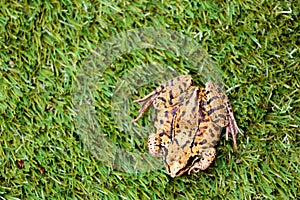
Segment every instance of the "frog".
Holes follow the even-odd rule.
[[[232,137],[235,151],[238,152],[236,137],[238,133],[242,133],[237,125],[229,99],[220,86],[212,81],[208,81],[204,87],[193,85],[193,78],[189,75],[181,75],[165,82],[143,98],[133,101],[142,105],[138,116],[131,122],[136,122],[141,118],[148,107],[152,106],[158,111],[154,125],[156,132],[149,135],[147,144],[150,155],[162,158],[167,172],[172,178],[180,176],[185,173],[198,172],[201,170],[206,170],[212,163],[215,159],[216,155],[216,146],[220,139],[222,128],[226,127],[226,139],[227,141],[230,133]]]

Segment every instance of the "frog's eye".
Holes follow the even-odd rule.
[[[188,159],[187,166],[191,166],[200,159],[199,155],[194,155],[196,156],[193,156]]]

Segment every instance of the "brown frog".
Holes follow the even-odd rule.
[[[149,106],[153,105],[155,109],[158,109],[157,119],[155,123],[156,133],[149,136],[148,141],[148,148],[151,155],[157,157],[163,157],[167,172],[172,177],[180,176],[187,171],[189,175],[191,171],[197,172],[208,168],[215,158],[216,154],[215,147],[220,139],[222,127],[226,127],[226,141],[230,132],[234,142],[234,149],[238,152],[236,140],[236,136],[240,131],[235,120],[232,109],[227,96],[218,85],[210,81],[206,83],[205,88],[196,86],[192,86],[192,77],[187,75],[182,75],[168,81],[143,98],[135,101],[142,104],[139,115],[133,122],[138,120]]]

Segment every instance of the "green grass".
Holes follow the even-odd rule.
[[[300,111],[300,34],[300,7],[297,1],[279,1],[272,0],[264,2],[240,1],[199,1],[198,3],[137,0],[130,3],[119,2],[105,3],[101,1],[60,1],[47,2],[39,1],[23,3],[16,1],[7,2],[2,0],[0,12],[0,198],[5,199],[154,199],[294,199],[300,196]],[[73,95],[78,80],[77,75],[89,53],[107,39],[121,32],[142,27],[157,27],[168,28],[192,38],[205,49],[222,72],[225,89],[234,88],[227,93],[231,101],[238,124],[244,132],[244,136],[238,137],[239,153],[234,153],[232,141],[226,142],[224,135],[217,149],[218,153],[217,158],[208,170],[189,176],[183,176],[173,179],[168,176],[163,168],[144,173],[129,173],[125,170],[117,170],[106,164],[93,155],[82,141],[74,118],[75,112],[72,107]],[[147,152],[146,139],[127,135],[114,119],[111,97],[120,80],[139,64],[152,62],[163,63],[172,67],[180,73],[191,73],[197,80],[197,75],[183,58],[174,59],[174,55],[167,51],[148,49],[129,52],[116,60],[104,71],[103,75],[95,85],[96,112],[103,134],[129,152]],[[135,93],[133,98],[138,98],[153,90],[155,86],[149,83]],[[130,106],[131,118],[136,116],[138,106]],[[139,123],[149,125],[149,120],[145,117]]]

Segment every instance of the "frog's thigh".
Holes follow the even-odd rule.
[[[155,100],[154,99],[153,106],[157,109],[159,109],[169,107],[175,105],[174,99],[177,97],[185,91],[191,86],[192,82],[192,80],[191,76],[186,75],[182,75],[175,78],[167,81],[167,82],[156,89],[156,90],[161,91]]]
[[[206,110],[212,121],[216,123],[219,126],[223,127],[227,125],[228,123],[227,110],[225,102],[228,102],[228,99],[226,95],[220,87],[216,84],[212,82],[208,82],[205,87],[206,93],[206,97],[203,97],[204,106]]]

